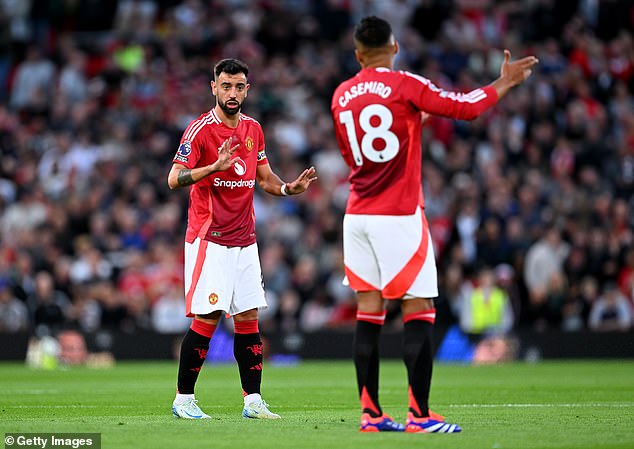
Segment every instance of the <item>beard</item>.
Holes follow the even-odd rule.
[[[236,100],[237,106],[228,106],[226,102],[223,103],[222,101],[218,100],[218,104],[223,111],[223,112],[229,116],[232,116],[240,112],[241,107],[241,103]]]

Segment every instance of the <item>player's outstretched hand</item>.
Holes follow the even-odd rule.
[[[508,82],[512,86],[519,84],[528,78],[532,72],[531,68],[539,62],[537,58],[533,56],[529,56],[512,62],[510,62],[511,54],[509,50],[505,48],[504,53],[504,59],[500,71],[500,77]]]
[[[286,190],[288,193],[293,195],[301,193],[307,190],[311,183],[317,179],[316,172],[314,166],[304,170],[294,181],[287,184]]]
[[[231,147],[232,138],[231,137],[226,140],[223,143],[218,149],[218,158],[214,164],[214,171],[222,171],[226,170],[232,166],[234,162],[232,156],[236,150],[240,145],[239,143]]]
[[[510,63],[511,54],[509,50],[505,49],[504,52],[504,59],[500,71],[500,77],[494,81],[491,85],[496,91],[499,99],[501,99],[510,89],[526,80],[531,75],[533,66],[539,62],[537,58],[533,56],[529,56]]]

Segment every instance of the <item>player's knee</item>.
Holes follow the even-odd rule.
[[[362,312],[377,313],[384,311],[385,306],[385,300],[381,297],[381,293],[378,291],[370,291],[366,292],[358,292],[357,295],[358,311]]]
[[[221,316],[222,312],[223,311],[215,311],[208,314],[204,314],[200,315],[198,313],[195,317],[195,319],[211,324],[217,324],[217,323]]]
[[[234,321],[248,321],[257,320],[258,318],[258,313],[257,309],[253,309],[234,315]]]
[[[433,299],[419,298],[412,298],[401,301],[401,308],[403,316],[404,316],[426,311],[433,310],[435,307]]]

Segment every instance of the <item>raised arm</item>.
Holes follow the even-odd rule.
[[[439,88],[426,78],[409,73],[405,79],[409,89],[420,92],[420,97],[414,101],[419,109],[429,114],[463,120],[471,120],[476,118],[495,104],[513,87],[519,84],[530,76],[532,67],[538,62],[537,58],[530,56],[510,63],[510,52],[505,50],[499,78],[489,85],[479,88],[467,93],[447,91]]]
[[[306,168],[293,182],[286,183],[281,180],[278,175],[273,172],[269,164],[264,164],[257,167],[256,175],[258,183],[263,190],[270,194],[278,196],[283,196],[299,194],[307,190],[311,183],[317,179],[314,167]]]
[[[168,185],[171,190],[191,185],[218,171],[223,171],[232,166],[233,161],[231,157],[235,151],[239,147],[239,143],[231,148],[231,138],[228,138],[218,150],[218,159],[212,164],[205,166],[191,169],[179,163],[174,163],[168,175]]]

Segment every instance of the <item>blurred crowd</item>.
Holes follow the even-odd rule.
[[[89,332],[100,329],[145,330],[180,333],[189,326],[184,314],[182,267],[188,191],[168,191],[167,175],[182,132],[190,121],[215,105],[209,86],[213,63],[223,57],[238,57],[249,64],[251,89],[243,110],[263,124],[270,162],[283,179],[293,179],[304,167],[315,165],[320,180],[303,196],[282,199],[255,192],[258,240],[269,307],[262,315],[262,330],[290,335],[330,328],[352,328],[355,315],[354,296],[342,281],[342,218],[348,191],[347,172],[334,138],[328,104],[336,85],[359,70],[352,50],[351,28],[363,15],[376,14],[390,21],[400,45],[396,67],[421,74],[447,90],[469,91],[498,77],[503,48],[509,48],[514,58],[534,53],[541,61],[533,76],[482,117],[469,123],[432,118],[424,128],[423,188],[438,264],[440,287],[438,322],[445,324],[459,323],[467,333],[518,329],[631,330],[634,288],[634,7],[629,0],[437,0],[165,0],[78,0],[0,1],[0,331],[48,332],[70,327]],[[500,313],[482,321],[481,307],[492,294],[500,304]],[[390,306],[387,326],[399,327],[398,310]]]

